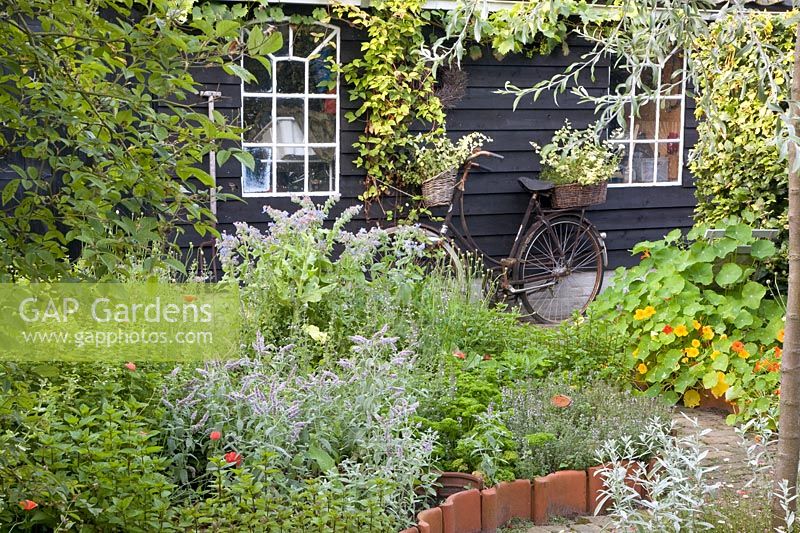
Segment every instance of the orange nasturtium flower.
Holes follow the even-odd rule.
[[[782,349],[779,347],[775,347],[774,349],[775,357],[779,359],[782,357]]]
[[[677,337],[683,337],[688,335],[688,331],[685,325],[677,325],[679,326],[675,327],[674,332]]]
[[[648,319],[653,316],[657,312],[653,306],[647,306],[643,309],[636,309],[634,315],[635,320],[643,320]]]
[[[715,334],[713,328],[710,326],[703,326],[702,331],[702,335],[703,339],[707,340],[711,340],[713,339]]]
[[[652,257],[651,256],[650,251],[647,249],[645,249],[640,257],[641,260]]]
[[[695,330],[700,330],[702,326],[700,322],[694,319],[692,323]]]
[[[555,394],[551,399],[551,404],[556,407],[560,408],[564,408],[570,406],[573,400],[568,396],[561,394]]]
[[[646,374],[648,370],[648,368],[645,363],[640,363],[637,367],[638,372],[641,374]]]
[[[668,324],[664,326],[664,327],[662,330],[663,333],[668,335],[669,334],[673,332],[673,328]]]
[[[688,357],[693,358],[697,357],[699,355],[699,351],[697,348],[693,347],[688,347],[684,349],[685,352]]]
[[[744,351],[745,347],[743,343],[742,342],[737,340],[738,341],[734,341],[731,345],[731,350],[738,353],[742,351]]]
[[[777,340],[782,343],[784,342],[784,329],[782,329],[777,333],[776,338]]]
[[[683,402],[685,406],[690,408],[695,407],[700,404],[700,397],[699,393],[695,390],[689,390],[684,393]]]

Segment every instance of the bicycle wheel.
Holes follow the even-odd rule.
[[[465,276],[465,269],[461,257],[460,251],[450,239],[441,235],[433,229],[425,226],[412,229],[401,226],[393,226],[386,230],[391,238],[406,238],[411,232],[415,232],[414,239],[421,245],[422,249],[409,249],[407,253],[413,256],[413,261],[424,273],[428,273],[437,268],[442,268],[450,272],[459,280]]]
[[[603,252],[600,237],[596,230],[588,221],[568,216],[559,216],[536,223],[525,236],[514,272],[514,284],[526,290],[520,294],[523,306],[540,322],[555,323],[568,319],[574,312],[583,312],[599,292],[603,276]]]

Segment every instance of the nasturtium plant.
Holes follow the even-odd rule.
[[[608,315],[613,328],[629,339],[625,360],[637,383],[651,395],[662,395],[673,403],[683,399],[684,406],[693,407],[700,402],[702,393],[738,404],[739,414],[731,420],[748,418],[757,412],[766,410],[777,400],[778,364],[781,354],[785,310],[780,302],[773,299],[770,284],[760,279],[763,264],[777,253],[773,242],[754,238],[750,227],[733,218],[725,220],[725,236],[709,240],[704,237],[706,226],[695,226],[684,239],[679,229],[659,241],[638,243],[632,251],[642,255],[641,263],[629,269],[618,269],[612,285],[591,306],[595,314]]]

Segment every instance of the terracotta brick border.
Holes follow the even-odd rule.
[[[533,480],[519,480],[501,483],[493,487],[481,490],[475,489],[465,490],[449,496],[440,506],[420,512],[417,516],[417,524],[399,533],[495,533],[498,528],[516,517],[532,520],[538,525],[546,524],[552,517],[594,514],[604,483],[600,475],[595,475],[603,466],[597,466],[584,471],[569,470],[556,472]],[[630,480],[646,465],[634,462],[628,465]]]

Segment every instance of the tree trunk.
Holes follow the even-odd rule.
[[[798,464],[800,460],[800,173],[795,169],[799,155],[794,141],[790,141],[788,153],[789,177],[788,217],[789,221],[789,273],[784,344],[781,364],[780,411],[777,460],[774,475],[774,492],[779,495],[779,484],[783,479],[788,481],[790,495],[797,494]],[[800,24],[798,24],[796,36],[795,53],[789,111],[792,131],[796,133],[800,117]],[[785,526],[785,514],[777,498],[773,497],[772,505],[773,523],[774,527]],[[793,500],[791,507],[795,508],[797,503]]]

